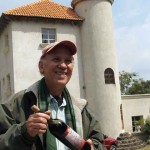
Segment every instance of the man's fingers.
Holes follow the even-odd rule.
[[[41,113],[35,113],[29,116],[29,117],[26,123],[27,131],[30,135],[34,137],[35,136],[38,134],[42,134],[46,132],[47,128],[47,120],[51,119],[50,118],[50,111],[47,111],[44,113],[39,112]]]
[[[95,150],[94,149],[93,143],[91,139],[87,139],[89,140],[85,141],[91,145],[91,150]]]
[[[47,113],[37,113],[30,115],[34,118],[40,118],[40,117],[44,118],[48,120],[50,119],[50,112],[48,110]]]
[[[47,114],[49,117],[51,115],[51,111],[49,110],[44,113]]]
[[[92,145],[92,140],[90,139],[88,139],[87,142],[88,143],[91,145]]]

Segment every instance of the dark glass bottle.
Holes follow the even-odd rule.
[[[71,128],[61,120],[59,119],[52,119],[48,120],[48,126],[51,133],[63,143],[72,150],[91,150],[91,146],[81,137]]]
[[[71,128],[61,120],[59,119],[51,119],[49,120],[48,121],[48,126],[51,133],[63,143],[69,148],[72,150],[91,150],[91,146],[81,137]],[[33,112],[37,113],[41,111],[40,110],[36,105],[33,105],[31,108]]]

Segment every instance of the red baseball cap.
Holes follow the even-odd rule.
[[[71,52],[72,55],[75,55],[77,51],[77,48],[73,42],[67,40],[63,40],[63,41],[51,43],[46,46],[42,51],[42,55],[41,58],[44,56],[56,47],[56,46],[61,45],[68,47]]]

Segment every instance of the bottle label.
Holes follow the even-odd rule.
[[[67,129],[63,135],[67,141],[69,141],[76,149],[81,150],[85,143],[85,140],[81,137],[72,129],[68,126],[67,125]]]

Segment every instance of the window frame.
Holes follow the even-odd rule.
[[[9,52],[9,34],[7,33],[8,34],[4,34],[3,43],[4,41],[3,46],[3,53],[6,54]]]
[[[41,29],[42,37],[42,44],[46,44],[55,42],[56,40],[56,29],[54,28],[43,28]]]
[[[143,115],[138,115],[140,116],[131,116],[132,126],[132,131],[135,132],[137,131],[136,121],[141,121],[139,120],[143,119]]]
[[[114,72],[111,68],[107,68],[106,70],[105,68],[104,74],[105,84],[115,84],[115,81]]]

